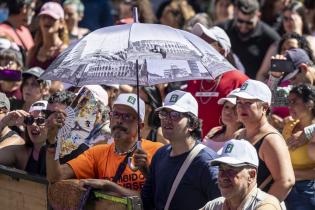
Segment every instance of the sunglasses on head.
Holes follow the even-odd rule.
[[[175,111],[169,111],[171,112],[163,111],[163,110],[159,112],[159,118],[162,120],[167,119],[165,118],[170,119],[173,121],[177,121],[181,119],[183,117],[183,113],[182,113]]]
[[[115,111],[111,111],[110,113],[109,111],[109,116],[113,119],[121,119],[125,121],[130,122],[136,119],[132,114],[128,113],[124,113]]]
[[[253,26],[254,24],[254,22],[252,21],[245,20],[238,18],[236,19],[237,23],[241,24],[245,24],[249,26]]]
[[[41,126],[39,125],[44,125],[46,121],[46,118],[45,117],[41,117],[35,118],[31,115],[26,117],[25,116],[24,123],[27,125],[32,125],[35,121],[36,125]]]

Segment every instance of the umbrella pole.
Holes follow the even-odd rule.
[[[140,101],[139,92],[139,69],[138,60],[136,60],[136,84],[137,102],[137,116],[138,114],[137,121],[137,144],[137,149],[141,149],[141,120],[139,112],[140,108],[140,104],[139,99]],[[128,164],[129,168],[133,171],[137,171],[139,168],[133,165],[132,158],[134,157],[129,157],[128,160]]]

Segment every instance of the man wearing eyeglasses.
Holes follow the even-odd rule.
[[[164,106],[157,109],[161,121],[161,125],[163,136],[169,140],[170,144],[163,147],[157,151],[152,160],[150,168],[150,172],[141,193],[143,204],[145,210],[155,209],[159,210],[164,209],[178,209],[193,210],[201,208],[206,202],[219,196],[219,193],[216,182],[216,169],[210,167],[209,162],[217,156],[215,152],[207,148],[200,150],[190,164],[185,172],[180,173],[182,165],[188,160],[191,153],[200,142],[201,134],[201,123],[198,117],[198,104],[196,100],[190,93],[178,90],[176,90],[167,95],[164,102]],[[184,174],[177,187],[173,188],[176,179],[179,174]]]
[[[91,186],[92,188],[101,189],[111,192],[115,192],[123,196],[138,195],[144,183],[148,170],[148,166],[155,151],[163,145],[162,144],[142,139],[140,149],[137,144],[138,136],[138,117],[139,115],[141,121],[140,126],[143,127],[143,123],[145,112],[145,106],[143,100],[139,100],[140,107],[138,115],[137,106],[137,95],[133,94],[120,94],[114,103],[112,111],[110,113],[110,126],[114,143],[110,144],[103,144],[92,147],[76,158],[64,164],[60,165],[59,161],[54,160],[56,148],[56,141],[54,137],[59,127],[63,126],[65,118],[65,114],[61,111],[52,115],[48,120],[51,126],[48,142],[48,146],[46,158],[47,168],[47,178],[51,183],[66,179],[75,178],[80,179],[82,186]],[[128,157],[133,157],[135,166],[140,169],[134,172],[127,164]]]
[[[259,8],[260,8],[258,0],[237,0],[235,4],[235,18],[222,23],[218,25],[226,31],[231,40],[232,50],[240,59],[245,68],[245,72],[249,77],[254,79],[259,68],[270,45],[276,41],[278,41],[280,38],[276,31],[260,20],[260,13]]]
[[[258,156],[255,148],[246,140],[237,140],[233,139],[226,142],[222,150],[222,153],[219,158],[214,159],[211,163],[212,166],[219,166],[219,170],[218,183],[222,196],[214,200],[208,202],[201,210],[221,210],[238,209],[273,210],[281,210],[279,200],[275,197],[260,190],[257,186],[257,171],[259,163]]]

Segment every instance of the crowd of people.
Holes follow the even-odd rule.
[[[0,0],[0,164],[45,177],[51,184],[66,179],[80,179],[80,185],[115,193],[121,196],[140,196],[145,210],[156,209],[192,209],[236,210],[241,209],[278,210],[315,210],[315,138],[314,134],[315,126],[315,1],[311,0],[108,0]],[[134,23],[132,7],[139,7],[139,22],[161,24],[187,31],[202,39],[204,44],[216,51],[235,67],[212,79],[182,81],[141,87],[138,94],[135,87],[127,84],[93,84],[82,87],[76,87],[58,80],[42,80],[41,76],[57,57],[68,50],[91,32],[102,27]],[[83,87],[92,92],[100,105],[93,128],[86,139],[93,139],[93,144],[83,144],[70,154],[55,160],[58,133],[67,121],[67,107],[72,106]]]

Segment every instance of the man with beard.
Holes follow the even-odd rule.
[[[138,115],[142,122],[140,126],[143,127],[145,111],[145,103],[140,99],[140,104],[139,115],[137,113],[137,95],[133,94],[120,94],[114,103],[112,111],[110,113],[110,126],[114,143],[99,145],[92,147],[76,158],[64,164],[60,165],[59,161],[54,159],[56,148],[56,142],[55,137],[59,127],[63,126],[65,118],[65,113],[56,109],[53,111],[57,111],[48,118],[48,124],[50,127],[47,142],[47,152],[46,156],[47,170],[47,179],[51,182],[56,182],[60,180],[74,178],[81,179],[82,186],[90,186],[94,188],[117,193],[123,196],[137,195],[143,186],[151,159],[156,150],[163,144],[141,139],[141,149],[137,145],[138,135],[137,131],[138,121]],[[140,169],[137,171],[132,171],[127,165],[128,157],[133,157],[135,166]]]
[[[212,161],[210,165],[219,166],[219,173],[218,182],[219,188],[223,197],[220,197],[207,203],[201,210],[210,210],[244,209],[267,210],[281,210],[279,200],[273,196],[257,188],[257,171],[259,163],[257,152],[253,146],[246,140],[238,140],[232,139],[225,143],[220,157]]]
[[[245,73],[251,78],[255,78],[257,72],[270,45],[276,41],[278,41],[280,38],[276,31],[260,20],[259,2],[256,0],[237,0],[235,4],[235,18],[222,23],[217,25],[225,30],[230,38],[232,46],[232,50],[240,59],[245,68]]]
[[[0,24],[0,31],[4,32],[13,38],[14,42],[24,49],[26,51],[30,50],[34,45],[34,42],[30,32],[28,28],[27,28],[30,24],[32,20],[32,18],[34,14],[35,5],[36,1],[34,0],[6,0],[7,8],[8,6],[9,15],[7,20]]]

